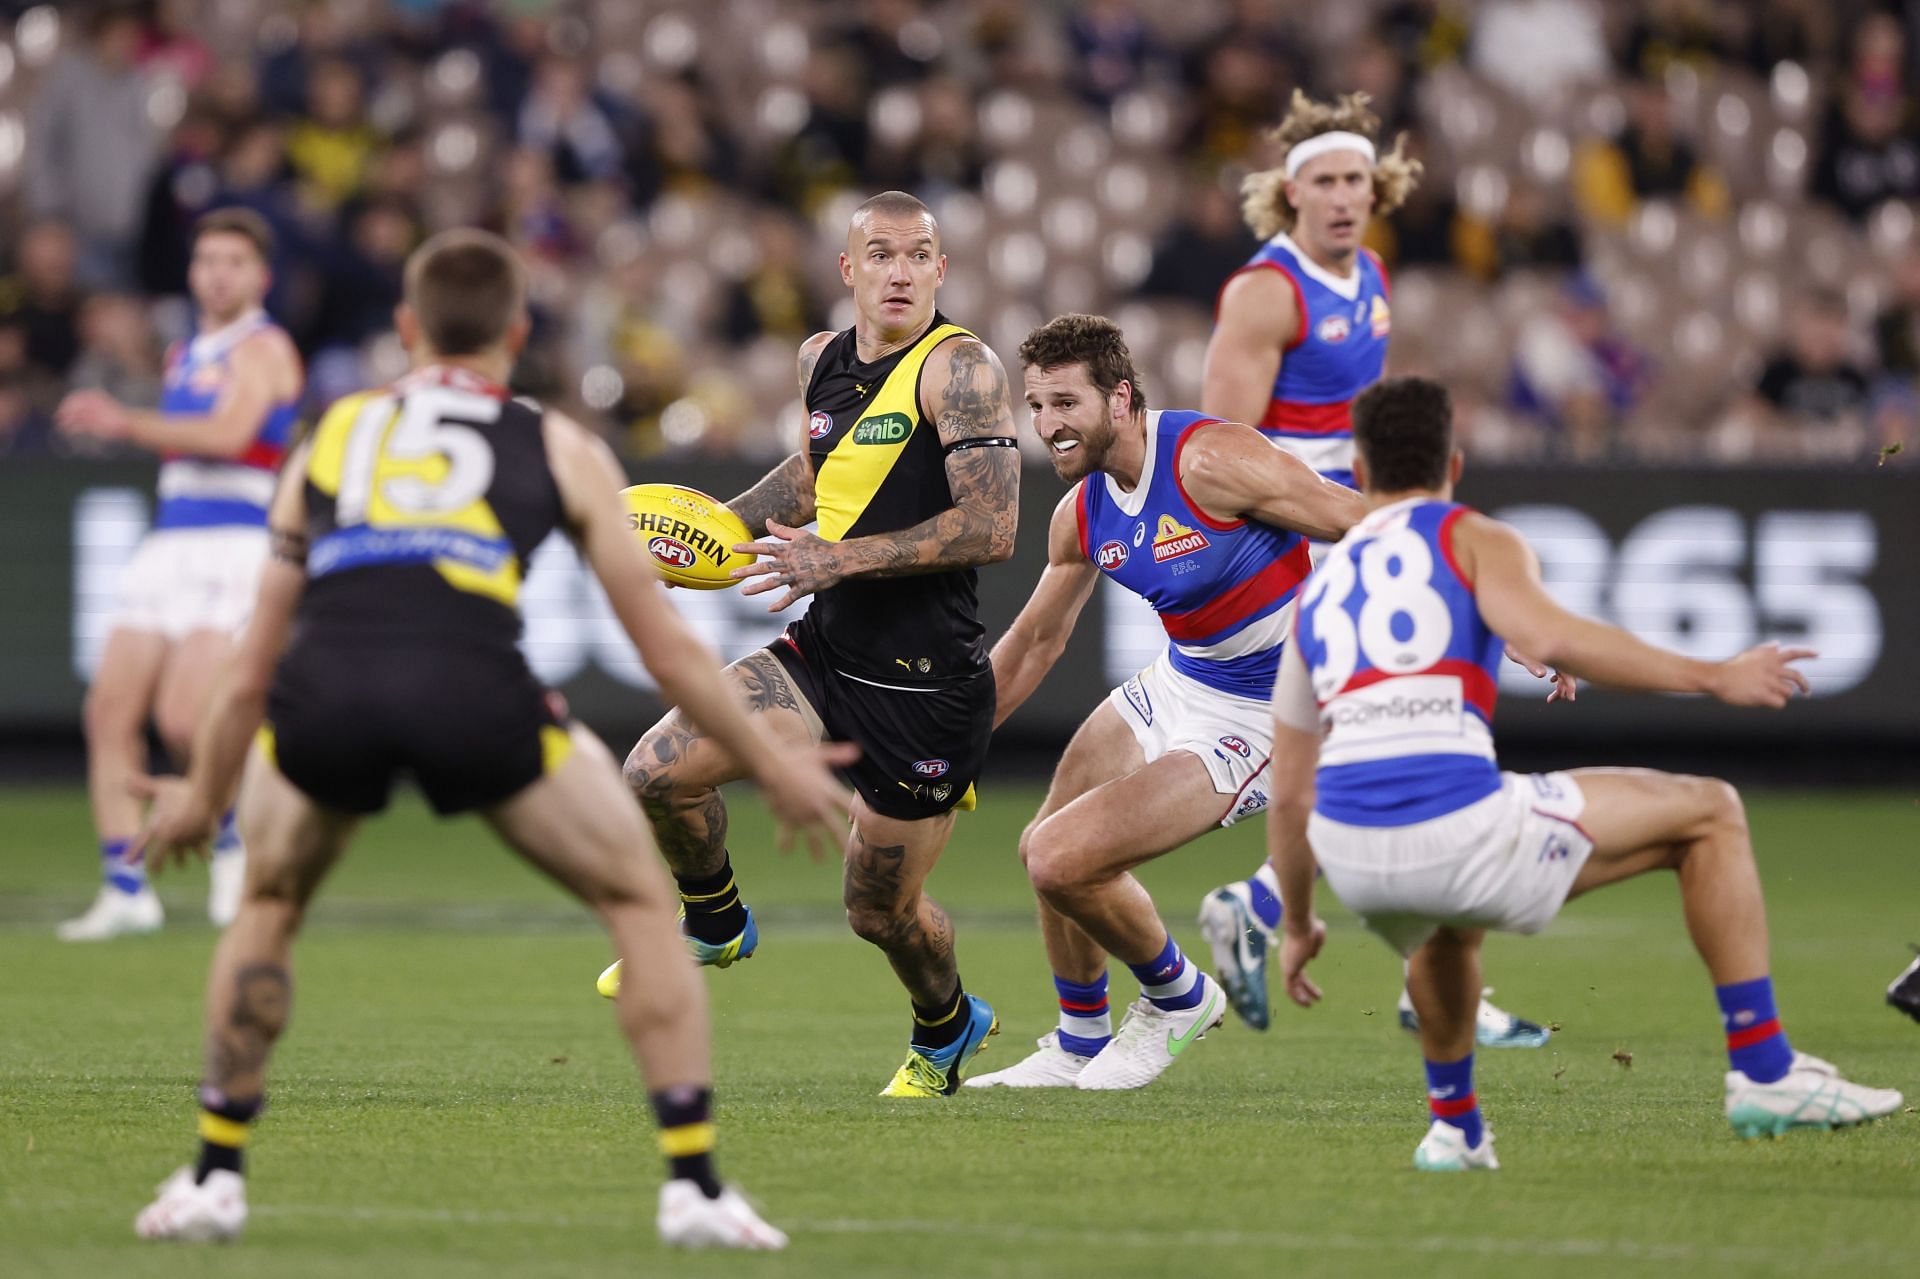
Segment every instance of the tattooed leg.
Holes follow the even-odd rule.
[[[850,926],[856,934],[883,950],[901,983],[916,1004],[930,1007],[952,1000],[959,982],[952,926],[944,910],[923,892],[925,880],[946,845],[955,820],[953,814],[915,822],[883,817],[856,800],[854,832],[846,854],[843,896]]]
[[[625,763],[624,778],[646,812],[663,855],[678,878],[691,879],[714,875],[726,860],[727,810],[718,786],[745,776],[740,763],[677,710],[669,713],[636,744]],[[796,688],[778,661],[763,649],[735,662],[726,673],[753,713],[763,716],[777,738],[797,744],[818,742],[823,734],[818,715]]]
[[[266,1065],[274,1044],[286,1027],[291,1005],[290,951],[309,901],[345,846],[358,820],[316,805],[257,753],[249,762],[239,802],[240,827],[249,850],[244,890],[238,913],[216,948],[208,985],[204,1087],[206,1095],[232,1099],[258,1098],[263,1093]]]

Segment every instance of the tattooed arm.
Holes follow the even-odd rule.
[[[832,543],[774,521],[767,526],[772,539],[751,545],[762,562],[735,571],[736,577],[765,577],[742,590],[748,596],[787,586],[787,593],[769,609],[774,612],[847,578],[906,576],[966,568],[1005,560],[1012,555],[1017,524],[1020,462],[1005,373],[997,357],[979,339],[964,337],[945,343],[928,358],[922,374],[922,385],[943,387],[923,401],[923,411],[935,424],[946,455],[945,467],[953,506],[910,528]]]
[[[777,467],[750,489],[727,502],[726,506],[744,522],[753,537],[765,537],[770,521],[794,527],[806,524],[815,517],[814,474],[803,443],[801,451],[790,455]],[[832,332],[821,332],[808,339],[800,348],[797,364],[798,378],[803,407],[815,366],[822,352],[835,336]]]

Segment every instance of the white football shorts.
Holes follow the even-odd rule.
[[[1594,844],[1579,822],[1586,799],[1572,775],[1557,772],[1531,775],[1504,773],[1502,789],[1464,808],[1424,822],[1399,827],[1360,827],[1312,815],[1308,839],[1329,885],[1344,904],[1400,954],[1409,956],[1442,925],[1530,934],[1540,931],[1558,914]]]
[[[209,630],[237,634],[251,614],[262,570],[270,554],[267,529],[247,526],[156,530],[145,537],[124,570],[120,582],[119,606],[111,624],[117,628],[157,632],[176,642],[194,631]]]
[[[1270,802],[1268,767],[1272,744],[1272,710],[1268,701],[1243,698],[1211,688],[1174,669],[1165,651],[1151,665],[1110,692],[1108,699],[1134,733],[1149,764],[1174,750],[1186,750],[1202,760],[1216,792],[1228,799],[1220,825],[1226,827],[1264,810]]]

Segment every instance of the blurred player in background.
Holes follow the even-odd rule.
[[[482,231],[452,231],[427,242],[410,259],[397,326],[415,367],[399,384],[338,401],[292,458],[273,501],[274,559],[265,571],[252,621],[202,721],[190,777],[159,783],[147,838],[157,861],[205,841],[245,768],[240,817],[252,849],[241,909],[216,951],[209,986],[200,1161],[169,1179],[135,1225],[144,1238],[207,1240],[237,1236],[247,1217],[241,1155],[265,1100],[265,1064],[290,1015],[290,948],[309,901],[364,817],[384,809],[397,773],[411,773],[439,814],[478,811],[511,847],[598,912],[618,950],[649,974],[623,991],[617,1013],[649,1088],[671,1177],[661,1189],[657,1226],[666,1243],[775,1250],[787,1241],[714,1176],[707,999],[679,941],[668,882],[610,754],[536,680],[519,650],[518,592],[529,556],[556,527],[573,536],[659,684],[757,777],[778,819],[833,841],[850,801],[814,748],[781,747],[720,676],[717,661],[666,603],[616,500],[625,479],[608,448],[583,427],[530,401],[511,398],[504,385],[528,332],[524,270],[507,243]]]
[[[264,219],[248,209],[228,208],[209,212],[196,224],[188,280],[196,311],[196,335],[170,352],[158,410],[133,409],[98,390],[73,391],[59,406],[57,420],[67,433],[136,445],[162,456],[154,523],[123,575],[119,606],[88,692],[84,715],[89,761],[89,789],[104,882],[89,910],[57,928],[63,941],[93,941],[158,929],[163,910],[131,845],[141,813],[129,783],[145,772],[149,718],[176,764],[183,764],[213,683],[247,617],[268,551],[267,515],[277,469],[290,444],[304,381],[294,343],[261,309],[269,284],[273,237]],[[241,846],[230,813],[224,818],[211,861],[210,919],[222,927],[234,917],[244,870]]]
[[[917,198],[897,190],[872,197],[854,213],[839,267],[854,300],[856,323],[847,331],[814,335],[799,350],[799,380],[809,418],[804,447],[729,506],[762,541],[747,548],[765,558],[739,575],[760,577],[743,594],[783,590],[772,612],[813,594],[813,605],[780,639],[729,668],[755,711],[784,742],[850,740],[863,752],[848,774],[858,797],[845,858],[844,902],[853,931],[882,949],[912,1001],[909,1054],[881,1095],[899,1097],[950,1095],[960,1086],[963,1066],[998,1028],[992,1007],[964,990],[957,967],[951,923],[922,887],[953,832],[956,807],[969,806],[993,725],[995,689],[977,610],[975,569],[1013,554],[1020,465],[1004,370],[988,346],[934,308],[946,267],[934,216]],[[726,843],[728,812],[717,787],[742,775],[744,761],[675,711],[646,733],[625,765],[678,882],[689,948],[699,963],[724,968],[755,953],[759,929],[740,893]],[[601,978],[603,994],[619,987],[624,967],[616,965]],[[800,527],[817,518],[818,535]]]
[[[1213,417],[1256,424],[1271,440],[1327,478],[1353,486],[1351,403],[1382,376],[1391,327],[1389,282],[1379,257],[1363,245],[1371,219],[1397,210],[1417,185],[1423,166],[1404,155],[1404,135],[1384,154],[1378,150],[1380,125],[1364,93],[1347,94],[1331,104],[1315,102],[1296,89],[1285,118],[1268,137],[1285,148],[1279,167],[1252,174],[1243,183],[1243,212],[1250,229],[1267,242],[1222,286],[1204,367],[1201,410]],[[1209,893],[1198,917],[1217,971],[1241,1018],[1254,1029],[1265,1029],[1271,1017],[1265,966],[1282,911],[1277,889],[1264,862],[1252,877]],[[1547,1042],[1548,1030],[1483,1002],[1481,1036],[1488,1046],[1537,1047]],[[1417,1028],[1417,1017],[1403,991],[1399,1019],[1409,1031]]]
[[[1473,1085],[1481,943],[1487,929],[1530,934],[1545,928],[1569,897],[1658,869],[1676,871],[1689,933],[1714,982],[1726,1034],[1725,1115],[1743,1137],[1849,1125],[1894,1112],[1901,1094],[1845,1082],[1831,1064],[1792,1050],[1774,1006],[1763,896],[1740,797],[1724,782],[1637,769],[1590,769],[1526,776],[1498,770],[1490,725],[1503,638],[1569,675],[1632,690],[1706,693],[1730,705],[1780,708],[1808,682],[1791,664],[1814,653],[1764,644],[1721,662],[1703,662],[1645,644],[1627,632],[1565,612],[1542,588],[1536,558],[1516,531],[1451,501],[1463,460],[1452,444],[1450,400],[1443,386],[1411,377],[1378,384],[1356,404],[1357,468],[1370,513],[1320,563],[1303,594],[1276,687],[1270,850],[1286,904],[1281,975],[1290,998],[1309,1007],[1321,994],[1303,972],[1326,935],[1312,908],[1317,863],[1335,894],[1410,963],[1409,980],[1426,1066],[1432,1123],[1413,1160],[1428,1172],[1498,1168]]]
[[[1132,868],[1263,809],[1271,717],[1267,702],[1298,589],[1311,568],[1305,537],[1336,538],[1364,512],[1360,496],[1269,445],[1250,427],[1183,410],[1151,410],[1120,329],[1102,317],[1066,314],[1033,331],[1020,348],[1027,400],[1057,475],[1077,482],[1053,513],[1047,566],[1030,600],[992,652],[1002,721],[1035,690],[1061,654],[1101,572],[1150,602],[1167,632],[1169,647],[1154,663],[1111,693],[1077,731],[1056,769],[1048,795],[1022,837],[1019,853],[1040,900],[1040,919],[1060,1009],[1059,1027],[1039,1040],[1039,1050],[1010,1068],[970,1080],[968,1086],[1139,1088],[1156,1078],[1225,1014],[1225,992],[1182,954]],[[1107,956],[1128,964],[1142,992],[1115,1034],[1108,1001]]]

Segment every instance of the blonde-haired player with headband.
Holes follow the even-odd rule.
[[[1404,133],[1385,151],[1379,145],[1380,120],[1368,109],[1369,95],[1354,92],[1322,104],[1295,90],[1286,117],[1266,137],[1284,149],[1279,166],[1249,175],[1242,184],[1244,218],[1265,244],[1221,288],[1204,368],[1201,411],[1213,417],[1256,424],[1270,439],[1326,477],[1353,486],[1351,403],[1382,377],[1391,325],[1390,285],[1382,263],[1363,243],[1372,217],[1399,209],[1420,179],[1422,165],[1404,154]],[[1253,877],[1212,891],[1202,902],[1199,923],[1213,950],[1215,971],[1243,1022],[1263,1031],[1271,1019],[1265,965],[1282,914],[1277,882],[1265,862]],[[1548,1031],[1482,1000],[1479,1041],[1488,1046],[1537,1047],[1547,1042]],[[1411,1031],[1418,1023],[1403,993],[1400,1022]]]

